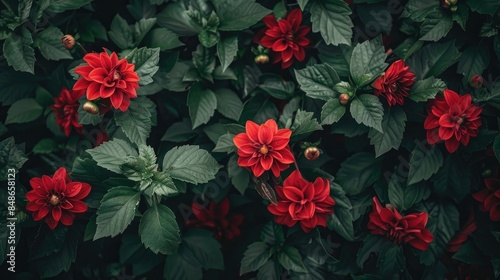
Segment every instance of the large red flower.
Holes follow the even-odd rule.
[[[305,52],[304,48],[309,45],[310,41],[309,39],[305,37],[310,31],[310,27],[300,25],[302,21],[302,13],[300,9],[294,9],[287,14],[285,18],[279,20],[272,14],[266,16],[262,19],[266,26],[263,30],[256,35],[255,41],[265,47],[272,50],[274,54],[273,61],[275,63],[281,62],[281,67],[284,69],[289,67],[294,63],[294,58],[299,61],[303,61],[305,58]]]
[[[483,204],[479,207],[481,211],[489,212],[489,216],[492,221],[500,221],[500,179],[496,178],[489,178],[484,180],[486,187],[482,190],[478,192],[473,194],[472,197]]]
[[[428,115],[424,123],[424,128],[427,129],[427,140],[429,144],[434,144],[442,140],[445,141],[445,146],[450,153],[456,152],[460,144],[467,146],[471,137],[475,137],[478,133],[478,129],[481,124],[480,116],[482,109],[472,103],[472,99],[470,93],[462,96],[451,90],[444,90],[444,97],[438,97],[429,104],[428,111]]]
[[[385,73],[384,73],[371,84],[374,88],[374,94],[378,96],[383,96],[387,101],[389,106],[393,106],[397,104],[402,105],[404,104],[404,98],[409,96],[409,91],[410,87],[414,84],[416,75],[409,71],[409,66],[406,66],[404,60],[398,60],[389,66]]]
[[[260,126],[251,121],[246,121],[246,132],[236,135],[233,139],[234,144],[238,149],[237,154],[239,155],[238,162],[238,166],[246,167],[252,170],[253,174],[257,177],[261,176],[266,171],[271,170],[275,177],[279,177],[281,171],[287,169],[290,164],[294,162],[294,157],[288,145],[292,131],[289,129],[278,129],[275,120],[271,119]]]
[[[83,59],[89,64],[75,68],[76,73],[82,76],[75,84],[73,90],[86,90],[87,100],[107,99],[109,98],[113,107],[122,111],[126,111],[130,103],[130,99],[138,97],[135,89],[139,87],[139,78],[137,74],[134,70],[135,65],[127,62],[127,59],[119,59],[115,51],[110,55],[105,51],[99,54],[93,53],[87,53]]]
[[[69,177],[65,168],[61,166],[54,174],[52,178],[44,174],[41,178],[35,177],[30,180],[30,184],[33,189],[26,193],[26,197],[29,202],[26,207],[27,210],[32,212],[33,219],[37,221],[45,218],[45,221],[52,230],[60,223],[68,226],[72,224],[75,217],[75,213],[82,213],[88,210],[87,206],[82,200],[91,192],[91,185],[81,182],[73,182]]]
[[[230,205],[229,199],[226,197],[217,205],[213,200],[206,208],[196,203],[192,203],[192,209],[196,218],[187,222],[187,227],[201,227],[210,229],[215,231],[215,237],[220,240],[230,240],[240,235],[240,231],[239,227],[243,222],[243,215],[239,214],[232,214],[228,216]]]
[[[369,230],[373,233],[371,234],[382,235],[396,243],[407,243],[419,250],[426,250],[429,248],[429,244],[433,241],[433,235],[429,230],[425,228],[428,220],[428,215],[424,212],[414,214],[410,214],[403,217],[395,208],[391,206],[383,208],[377,198],[373,196],[373,212],[369,214],[370,221],[367,226]]]
[[[330,195],[330,182],[326,179],[318,177],[314,182],[308,182],[302,177],[299,171],[295,170],[284,181],[283,186],[276,186],[276,192],[280,199],[276,205],[272,204],[268,205],[268,210],[275,215],[275,223],[282,224],[292,227],[299,221],[300,225],[304,232],[308,233],[317,226],[326,226],[328,215],[333,214],[335,202]]]
[[[85,93],[82,91],[76,91],[74,90],[70,91],[66,88],[62,88],[59,96],[54,98],[55,104],[51,105],[51,109],[55,112],[55,116],[56,122],[64,132],[66,136],[70,135],[72,128],[78,133],[82,135],[83,125],[78,122],[78,110],[79,106],[78,99]]]

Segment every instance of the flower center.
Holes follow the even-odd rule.
[[[117,81],[121,79],[121,74],[119,72],[115,70],[113,74],[113,79],[111,80],[116,81]]]
[[[396,92],[398,88],[398,85],[396,83],[392,83],[390,86],[390,89],[394,92]]]
[[[269,152],[269,148],[265,145],[264,145],[262,146],[261,146],[259,151],[260,151],[261,154],[267,154]]]
[[[53,193],[49,199],[49,203],[54,206],[58,205],[60,203],[60,199],[59,196],[58,196],[54,194]]]
[[[292,31],[288,31],[285,36],[285,38],[289,41],[293,41],[294,39],[294,33]]]

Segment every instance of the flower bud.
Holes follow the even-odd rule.
[[[349,102],[350,98],[348,94],[344,93],[343,93],[339,96],[339,100],[342,105],[346,105]]]
[[[477,75],[472,76],[469,82],[470,86],[474,88],[480,88],[482,85],[484,80],[482,76],[475,74]]]
[[[73,36],[68,34],[66,35],[64,35],[61,40],[62,43],[66,49],[71,50],[75,45],[75,40]]]
[[[304,154],[306,158],[306,159],[311,160],[316,160],[320,155],[320,151],[317,147],[313,146],[306,148],[305,152],[304,150]]]
[[[261,54],[255,57],[255,63],[260,64],[264,64],[268,62],[269,60],[269,59],[268,55],[264,54]]]
[[[99,106],[93,102],[91,101],[86,101],[83,105],[83,109],[87,112],[94,115],[98,113],[99,113]]]
[[[458,10],[458,6],[454,5],[456,6],[451,6],[450,9],[452,12],[456,12]]]

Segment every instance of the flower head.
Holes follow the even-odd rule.
[[[253,174],[257,177],[261,176],[266,171],[271,170],[275,177],[279,177],[281,171],[289,167],[290,164],[294,162],[294,157],[288,145],[292,131],[289,129],[278,129],[275,119],[270,119],[260,126],[251,121],[246,121],[246,132],[236,135],[233,139],[234,144],[238,149],[237,154],[239,155],[238,162],[238,166],[246,167],[252,170]]]
[[[240,214],[232,214],[228,216],[230,205],[229,199],[227,197],[217,204],[212,200],[206,208],[196,203],[192,203],[192,209],[196,219],[188,221],[187,226],[190,227],[202,227],[215,230],[215,237],[220,240],[231,240],[240,235],[240,231],[239,227],[243,222],[243,216]]]
[[[310,27],[300,25],[302,21],[302,13],[300,9],[294,9],[287,14],[285,18],[279,20],[272,14],[266,16],[262,19],[266,26],[263,30],[256,35],[255,41],[265,47],[272,50],[274,54],[274,63],[281,62],[281,67],[284,69],[289,67],[293,64],[294,60],[303,61],[305,58],[305,52],[304,48],[309,45],[310,41],[306,36],[310,31]]]
[[[83,91],[67,90],[66,88],[62,88],[59,96],[54,98],[55,104],[51,105],[51,109],[55,112],[55,116],[56,122],[64,132],[66,136],[70,135],[72,129],[75,129],[76,133],[82,134],[83,125],[78,122],[78,111],[79,105],[78,100],[84,93]]]
[[[434,144],[442,140],[444,141],[448,152],[453,153],[458,149],[460,143],[467,146],[471,137],[477,136],[479,127],[481,123],[480,115],[482,110],[481,108],[472,104],[472,99],[470,94],[461,96],[451,90],[444,90],[444,97],[438,97],[429,104],[428,115],[424,123],[424,128],[427,129],[427,140],[429,144]]]
[[[328,215],[333,214],[335,202],[330,195],[330,184],[329,180],[319,177],[313,182],[306,181],[301,175],[299,171],[295,170],[284,181],[283,186],[276,186],[276,192],[280,199],[277,205],[272,204],[268,205],[268,210],[275,215],[275,223],[282,224],[292,227],[299,221],[300,225],[304,232],[308,233],[317,226],[326,226]]]
[[[410,214],[403,217],[395,208],[391,206],[383,208],[377,198],[373,196],[373,212],[368,215],[370,219],[367,227],[373,234],[382,235],[396,243],[407,243],[419,250],[426,250],[429,248],[429,244],[433,241],[433,235],[429,230],[425,228],[428,220],[428,215],[424,212],[414,214]]]
[[[388,102],[389,106],[393,106],[397,104],[402,105],[404,104],[404,97],[409,97],[409,91],[410,87],[414,84],[416,75],[409,71],[409,66],[406,66],[404,60],[398,60],[389,66],[385,73],[375,80],[372,84],[374,88],[374,94],[378,96],[383,96]]]
[[[86,90],[87,100],[109,99],[113,107],[122,111],[126,111],[130,103],[130,99],[138,97],[135,89],[139,87],[139,78],[137,74],[134,70],[135,65],[127,62],[127,59],[119,59],[114,51],[110,56],[104,51],[99,54],[93,53],[86,54],[83,58],[88,64],[75,68],[75,72],[82,76],[75,84],[73,90]]]
[[[75,217],[75,213],[83,213],[88,209],[87,205],[81,201],[90,193],[91,187],[89,184],[81,182],[73,182],[68,176],[65,168],[61,167],[54,173],[53,178],[44,174],[41,178],[35,177],[30,180],[30,184],[33,189],[25,194],[28,202],[26,209],[32,212],[33,219],[37,221],[45,218],[45,221],[52,230],[60,223],[68,226],[72,224]]]
[[[473,198],[483,204],[479,207],[481,211],[489,212],[489,216],[492,221],[500,221],[500,179],[496,178],[490,178],[484,180],[486,187],[482,190],[473,194]]]

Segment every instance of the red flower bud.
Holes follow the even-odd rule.
[[[68,34],[66,35],[64,35],[61,40],[62,42],[62,43],[66,49],[71,50],[75,45],[75,40],[73,36]]]
[[[304,154],[306,158],[306,159],[311,160],[316,160],[320,155],[321,154],[319,149],[317,147],[313,146],[312,146],[305,149]]]
[[[269,59],[268,55],[264,54],[259,54],[261,55],[256,56],[254,60],[256,62],[254,63],[260,64],[264,64],[268,62],[269,60]]]
[[[344,93],[343,93],[339,96],[339,100],[342,105],[346,105],[349,102],[350,98],[348,94]]]
[[[475,74],[477,75],[472,76],[469,82],[470,86],[472,86],[474,88],[480,88],[482,85],[484,80],[482,76]]]

